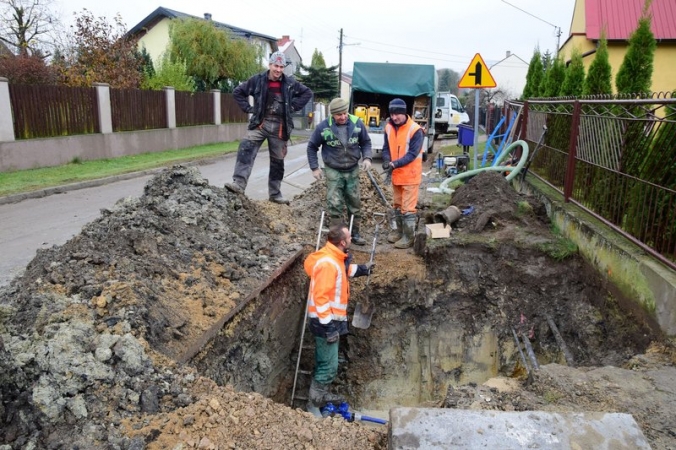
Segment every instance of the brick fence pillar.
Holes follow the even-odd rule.
[[[111,134],[113,130],[112,123],[112,115],[110,95],[110,86],[106,83],[93,83],[93,85],[96,89],[98,104],[98,111],[100,130],[98,131],[102,134]]]
[[[9,94],[8,79],[0,76],[0,142],[4,142],[15,141],[11,103]]]
[[[166,95],[167,117],[167,128],[172,129],[176,129],[176,112],[175,89],[170,86],[165,86],[164,89]]]

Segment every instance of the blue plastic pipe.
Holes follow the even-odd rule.
[[[367,421],[375,423],[387,425],[387,420],[382,419],[368,416],[362,415],[359,413],[353,413],[354,419],[357,420]]]

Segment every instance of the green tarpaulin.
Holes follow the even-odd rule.
[[[355,62],[352,77],[352,90],[356,91],[415,97],[422,95],[435,96],[436,73],[434,65],[408,64]]]

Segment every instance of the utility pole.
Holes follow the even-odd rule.
[[[341,27],[340,31],[339,46],[339,60],[338,81],[338,97],[340,97],[341,91],[342,66],[342,61],[343,39],[343,30]]]
[[[360,43],[346,44],[344,44],[343,39],[343,30],[341,27],[340,31],[339,46],[339,52],[338,85],[338,94],[340,97],[342,72],[342,61],[343,47],[346,45],[360,45]]]

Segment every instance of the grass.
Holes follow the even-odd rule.
[[[540,245],[540,249],[544,252],[548,254],[557,261],[562,261],[578,253],[578,247],[576,243],[571,240],[564,237],[563,236],[560,229],[553,223],[551,227],[551,231],[555,238],[553,242]]]
[[[237,151],[238,142],[234,141],[160,152],[148,153],[103,160],[84,161],[76,157],[69,163],[61,166],[6,172],[0,173],[0,196],[4,196],[34,191],[66,184],[91,180],[168,166],[177,163],[203,160],[220,156]]]

